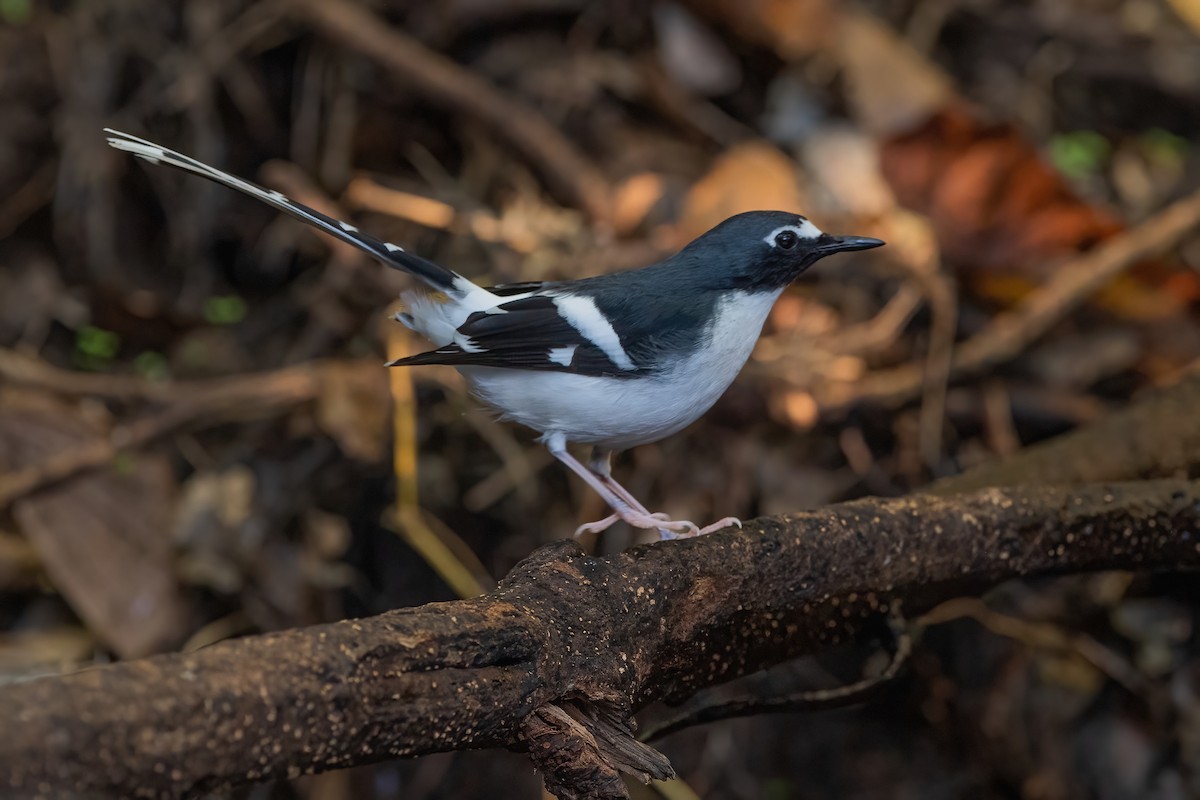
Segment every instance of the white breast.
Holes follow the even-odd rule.
[[[478,397],[507,418],[545,434],[561,433],[571,442],[600,445],[617,450],[656,441],[684,429],[710,408],[738,374],[753,349],[765,319],[778,295],[779,291],[732,294],[719,304],[706,344],[670,370],[659,375],[626,379],[575,375],[563,372],[510,370],[487,367],[460,367]]]

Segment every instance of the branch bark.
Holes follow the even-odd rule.
[[[1084,428],[1022,450],[1007,460],[981,466],[959,475],[940,480],[929,487],[928,492],[945,496],[995,486],[1067,484],[1169,477],[1197,477],[1200,464],[1200,373],[1195,373],[1168,389],[1155,392],[1129,407]]]
[[[744,531],[652,545],[604,558],[585,556],[573,542],[559,542],[537,550],[486,597],[391,612],[377,617],[225,642],[200,651],[129,662],[0,688],[0,769],[11,795],[177,797],[235,784],[445,750],[499,746],[529,749],[552,791],[575,797],[621,797],[612,783],[613,768],[656,774],[615,725],[648,701],[681,701],[699,688],[854,638],[879,612],[901,603],[905,613],[917,614],[938,602],[1019,576],[1112,568],[1174,569],[1200,565],[1200,481],[1164,480],[1069,489],[1050,487],[987,490],[950,498],[925,495],[893,500],[869,499],[752,523]],[[597,768],[580,772],[578,759],[560,757],[566,748],[590,754]]]

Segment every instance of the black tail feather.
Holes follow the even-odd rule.
[[[387,266],[413,274],[432,288],[453,295],[460,294],[469,283],[456,273],[428,260],[409,253],[399,246],[361,232],[357,228],[290,199],[277,191],[269,190],[220,170],[176,151],[126,133],[105,128],[110,146],[133,154],[153,163],[165,165],[200,176],[253,197],[375,257]]]

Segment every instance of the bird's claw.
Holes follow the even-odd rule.
[[[674,531],[666,532],[660,527],[660,538],[668,539],[688,538],[710,534],[731,526],[742,528],[740,519],[733,517],[726,517],[701,529],[692,522],[684,521],[678,521],[674,524],[684,526],[683,531]]]
[[[633,527],[658,530],[661,540],[684,538],[690,538],[715,532],[734,525],[741,529],[742,522],[737,517],[727,517],[702,528],[687,520],[672,520],[665,512],[645,513],[634,512],[627,514],[614,513],[601,520],[581,525],[575,531],[576,536],[604,531],[622,519]]]
[[[600,520],[593,522],[581,524],[574,532],[574,537],[579,537],[586,534],[599,533],[607,529],[617,522],[620,518],[617,514],[613,514]]]
[[[586,522],[575,529],[575,536],[581,536],[585,534],[598,534],[602,531],[610,529],[620,521],[620,515],[612,513],[603,519],[598,519],[594,522]],[[656,511],[647,517],[663,522],[671,522],[671,518],[661,511]],[[640,525],[630,522],[636,528],[658,528],[658,525]]]
[[[699,530],[698,535],[704,535],[718,531],[731,526],[736,526],[739,530],[743,527],[740,519],[735,517],[726,517]]]

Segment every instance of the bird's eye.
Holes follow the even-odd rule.
[[[798,237],[796,233],[790,230],[786,230],[779,233],[774,240],[776,245],[781,248],[787,250],[791,249],[798,243]]]

